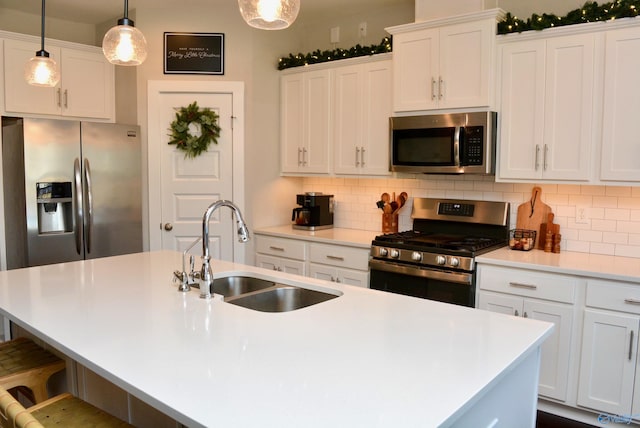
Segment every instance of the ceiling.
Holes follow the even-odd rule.
[[[112,19],[122,17],[124,10],[124,0],[55,0],[46,3],[46,16],[59,18],[75,22],[90,24],[99,24]],[[312,15],[323,14],[329,11],[339,10],[343,13],[347,14],[361,10],[375,8],[402,3],[413,3],[413,0],[301,0],[301,8],[299,17],[303,19]],[[129,0],[129,10],[144,6],[160,7],[174,5],[179,2],[182,7],[196,7],[200,5],[210,5],[214,2],[236,2],[236,0]],[[0,8],[6,8],[39,15],[41,11],[41,0],[0,0]]]

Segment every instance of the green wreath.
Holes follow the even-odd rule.
[[[185,152],[185,157],[194,158],[207,150],[211,142],[217,144],[221,129],[217,123],[219,116],[215,112],[208,108],[200,109],[195,101],[186,107],[181,107],[177,109],[176,118],[171,124],[169,145],[176,145],[177,148]],[[193,123],[199,125],[200,131],[200,136],[190,134],[189,126]]]

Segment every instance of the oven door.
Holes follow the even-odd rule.
[[[475,307],[475,273],[455,272],[395,263],[373,259],[369,261],[370,271],[370,288],[400,294],[448,303],[471,307]]]

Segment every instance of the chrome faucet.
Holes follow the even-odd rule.
[[[211,288],[213,281],[213,275],[210,262],[209,239],[209,222],[212,214],[219,208],[225,206],[232,209],[236,218],[237,228],[237,234],[240,242],[247,242],[249,239],[249,232],[240,210],[233,202],[226,200],[218,200],[210,205],[205,212],[203,217],[202,234],[203,255],[202,256],[202,266],[199,278],[200,298],[207,298],[211,297]]]

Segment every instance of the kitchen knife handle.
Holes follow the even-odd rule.
[[[77,157],[74,162],[74,201],[75,205],[74,218],[74,227],[75,241],[77,254],[81,255],[82,253],[83,206],[82,187],[82,182],[80,168],[80,162]]]
[[[539,158],[540,146],[537,144],[536,143],[535,150],[535,170],[537,171],[539,167]]]
[[[92,184],[90,168],[89,160],[85,158],[84,163],[85,168],[84,168],[86,188],[86,218],[87,228],[86,241],[87,253],[91,253],[92,242],[93,228],[93,203]]]

